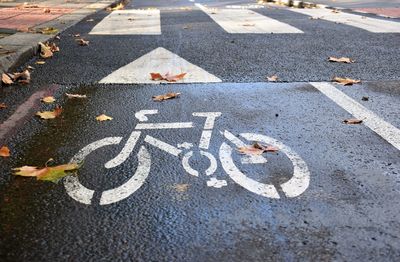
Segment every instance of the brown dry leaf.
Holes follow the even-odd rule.
[[[25,166],[13,169],[14,173],[12,174],[27,177],[35,177],[40,180],[50,181],[56,183],[62,178],[66,176],[76,172],[82,165],[77,163],[68,163],[70,164],[59,165],[59,166],[39,168],[34,166]]]
[[[276,147],[268,145],[267,146],[257,143],[252,144],[254,145],[248,146],[240,147],[237,149],[241,154],[256,155],[260,155],[264,153],[265,152],[276,152],[280,150]]]
[[[162,101],[175,98],[180,96],[181,93],[171,93],[173,92],[162,95],[153,96],[153,101]]]
[[[7,106],[5,103],[0,103],[0,109],[4,109],[8,107]]]
[[[45,61],[39,60],[40,61],[36,61],[35,64],[40,65],[42,65],[46,63]]]
[[[53,52],[52,52],[50,47],[47,45],[40,42],[39,41],[40,51],[40,55],[41,57],[46,59],[47,58],[51,58],[53,56]]]
[[[44,8],[43,11],[45,13],[49,13],[52,11],[48,8]]]
[[[56,101],[54,97],[52,96],[48,96],[41,99],[41,101],[45,103],[54,103]]]
[[[347,85],[351,85],[356,84],[361,82],[361,80],[357,80],[348,78],[335,77],[333,80],[333,81],[341,84],[346,86]]]
[[[8,85],[10,85],[14,83],[13,78],[12,80],[12,76],[11,78],[10,75],[6,73],[3,73],[2,76],[2,83]]]
[[[103,122],[101,121],[113,120],[113,118],[108,116],[104,114],[97,116],[96,119],[98,121]]]
[[[354,63],[355,61],[347,57],[335,58],[337,57],[329,57],[328,60],[330,62],[348,63]]]
[[[65,95],[69,98],[73,98],[86,99],[87,97],[86,95],[72,94],[66,93]]]
[[[13,76],[13,80],[16,81],[18,80],[18,83],[25,84],[29,84],[31,79],[30,73],[27,69],[20,73],[14,73]]]
[[[48,111],[38,112],[35,114],[43,119],[53,119],[57,117],[62,113],[62,108],[58,106],[52,111]]]
[[[53,53],[58,52],[60,51],[59,47],[54,43],[46,43],[46,44],[50,49]]]
[[[186,192],[188,190],[189,186],[189,184],[176,184],[173,186],[176,191],[180,193]]]
[[[363,120],[357,119],[347,119],[343,120],[343,123],[348,124],[360,124],[364,121]]]
[[[159,73],[150,73],[151,77],[151,80],[155,81],[164,80],[168,82],[177,82],[179,80],[183,79],[184,77],[187,73],[183,73],[176,75],[171,75],[168,73],[164,75],[162,75]]]
[[[89,45],[89,41],[85,40],[81,38],[82,39],[79,39],[77,40],[79,45],[82,46],[88,46]]]
[[[10,151],[8,147],[6,146],[2,146],[0,149],[0,156],[3,157],[9,157],[10,155]]]
[[[279,79],[278,78],[276,75],[272,75],[274,76],[267,77],[267,80],[271,82],[275,82]]]

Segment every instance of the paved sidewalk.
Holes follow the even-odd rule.
[[[97,11],[105,8],[118,1],[114,0],[69,0],[31,1],[27,2],[19,0],[0,0],[0,73],[8,71],[9,69],[17,66],[37,53],[38,49],[38,42],[44,42],[53,38],[56,34],[77,23],[89,15]],[[55,28],[48,34],[39,33],[42,28]]]

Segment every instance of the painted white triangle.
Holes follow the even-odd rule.
[[[189,62],[177,55],[161,47],[160,47],[146,54],[134,61],[120,68],[109,75],[102,79],[99,83],[120,84],[132,84],[139,83],[150,84],[169,83],[165,81],[155,81],[151,80],[150,73],[157,73],[164,74],[168,73],[172,75],[183,73],[187,73],[183,79],[178,81],[177,83],[195,83],[218,82],[223,82],[219,78],[209,73],[203,69]]]

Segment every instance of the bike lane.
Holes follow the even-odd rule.
[[[87,259],[88,253],[95,259],[118,260],[133,258],[140,260],[190,260],[291,259],[312,258],[319,259],[372,258],[379,254],[392,258],[399,255],[397,229],[399,205],[391,200],[398,197],[399,150],[365,125],[344,125],[342,121],[353,116],[308,83],[277,84],[269,83],[253,83],[245,84],[215,83],[217,84],[134,85],[57,86],[54,95],[64,109],[60,118],[48,121],[29,119],[15,136],[8,139],[13,156],[1,165],[1,200],[2,255],[9,260],[38,258]],[[24,165],[42,165],[51,157],[59,164],[68,162],[81,149],[93,142],[109,137],[122,137],[119,144],[99,149],[87,156],[78,174],[79,181],[94,192],[92,205],[83,204],[69,197],[62,182],[54,184],[11,176],[11,168]],[[274,138],[287,146],[305,162],[310,175],[309,183],[304,192],[294,197],[288,197],[280,186],[291,179],[294,169],[292,162],[283,151],[264,154],[268,162],[260,164],[242,164],[242,157],[220,132],[227,130],[236,137],[242,133],[254,133]],[[208,150],[217,160],[216,178],[220,181],[221,188],[209,186],[210,177],[205,174],[210,162],[195,150],[189,165],[200,172],[198,178],[186,172],[182,165],[183,154],[175,156],[145,142],[144,137],[148,135],[178,148],[178,144],[191,143],[198,148],[205,125],[205,117],[193,116],[195,112],[220,112],[222,116],[216,117]],[[176,129],[144,130],[131,154],[121,165],[106,170],[104,164],[118,155],[139,122],[135,113],[141,110],[158,110],[158,114],[147,115],[149,123],[161,123],[192,122],[193,128]],[[143,145],[151,158],[150,171],[143,184],[135,193],[116,203],[100,205],[101,192],[117,187],[127,181],[134,173],[138,165],[137,154]],[[246,190],[227,174],[220,161],[220,146],[224,141],[233,147],[232,161],[248,177],[258,182],[275,185],[280,198],[270,198]],[[154,102],[150,97],[168,92],[181,92],[181,97],[163,102]],[[67,100],[64,92],[86,94],[89,98],[82,100]],[[113,117],[112,121],[98,123],[94,117],[103,113]]]

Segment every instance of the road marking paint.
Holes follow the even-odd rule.
[[[174,123],[140,123],[136,125],[135,129],[140,130],[160,129],[177,129],[192,128],[194,127],[192,122],[178,122]]]
[[[9,132],[16,126],[19,121],[28,115],[34,106],[36,102],[42,98],[46,93],[46,91],[39,91],[35,93],[31,96],[31,97],[18,107],[17,109],[7,120],[0,124],[0,140],[4,139]]]
[[[146,54],[132,62],[118,69],[98,82],[101,83],[126,84],[144,83],[145,84],[158,84],[162,81],[155,81],[151,80],[150,73],[157,72],[162,74],[169,73],[172,75],[183,73],[187,73],[183,79],[177,83],[196,83],[217,82],[221,82],[221,79],[209,73],[203,69],[189,62],[175,54],[161,47],[160,47]],[[171,82],[162,82],[166,84]]]
[[[217,161],[214,156],[210,153],[202,150],[200,150],[200,155],[204,156],[208,158],[210,162],[210,165],[205,172],[206,175],[209,176],[213,174],[214,174],[217,169],[218,165],[217,166]],[[186,171],[191,175],[198,177],[199,175],[198,171],[192,168],[189,163],[190,159],[193,155],[193,151],[189,151],[183,156],[182,160],[182,164],[185,170]]]
[[[320,19],[343,24],[363,29],[371,32],[378,33],[400,33],[400,22],[389,21],[381,19],[377,19],[368,17],[364,17],[359,15],[341,12],[337,13],[333,13],[330,9],[321,8],[319,9],[290,9],[291,11],[314,17],[319,17]]]
[[[176,146],[179,148],[189,149],[193,147],[193,144],[192,143],[184,142],[185,143],[181,143]]]
[[[261,156],[253,155],[244,155],[241,159],[242,164],[262,164],[267,163],[267,159],[264,157],[260,155]],[[226,130],[221,134],[224,136],[236,146],[237,148],[246,146],[246,144],[244,143],[238,138],[228,131]]]
[[[85,204],[90,205],[94,192],[94,190],[89,189],[82,185],[79,181],[77,176],[72,175],[65,177],[64,182],[64,186],[68,195],[75,200],[81,203]],[[90,153],[102,147],[110,145],[115,145],[119,144],[123,137],[108,137],[103,139],[96,141],[88,145],[79,151],[70,161],[70,163],[79,163],[83,161]]]
[[[336,88],[332,84],[326,83],[320,83],[312,82],[314,83],[309,83],[345,110],[351,114],[358,119],[363,119],[363,124],[368,127],[388,142],[393,145],[396,149],[400,150],[400,130],[382,119],[377,115],[371,111],[367,109],[357,102]]]
[[[103,192],[100,199],[100,205],[105,205],[117,202],[124,199],[128,197],[141,187],[145,181],[150,172],[151,166],[151,159],[150,155],[146,149],[146,148],[142,146],[139,151],[138,156],[138,166],[134,175],[126,182],[120,186]]]
[[[212,134],[212,130],[203,130],[201,136],[199,144],[199,147],[202,149],[208,149],[211,139]]]
[[[218,117],[222,115],[222,113],[220,112],[195,112],[191,114],[194,116],[202,117],[206,117],[205,126],[204,124],[204,129],[212,129],[214,128],[215,120]]]
[[[141,134],[141,132],[133,131],[127,141],[120,153],[114,158],[105,164],[105,168],[109,169],[117,166],[123,163],[129,156],[133,150]]]
[[[148,121],[148,117],[145,115],[151,114],[149,115],[154,114],[158,114],[158,110],[141,110],[135,113],[135,119],[136,117],[139,121],[144,122]]]
[[[219,180],[215,178],[209,178],[211,179],[207,181],[207,186],[209,187],[220,188],[224,186],[227,186],[227,181],[225,180]]]
[[[274,19],[267,17],[255,12],[248,9],[216,9],[208,8],[200,4],[196,3],[195,5],[209,16],[220,26],[228,33],[248,33],[259,34],[282,33],[303,33],[302,31],[292,26]]]
[[[177,156],[183,151],[169,144],[162,141],[151,136],[147,135],[145,138],[145,142],[146,142],[166,152],[175,156]]]
[[[99,23],[91,30],[89,34],[94,35],[161,35],[160,16],[160,10],[148,9],[150,10],[120,10],[112,12]]]

